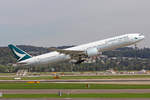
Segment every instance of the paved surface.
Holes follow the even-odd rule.
[[[64,90],[54,89],[41,89],[35,90],[37,89],[33,90],[34,89],[27,90],[29,89],[25,90],[20,90],[20,89],[18,90],[0,90],[0,92],[2,92],[4,94],[55,94],[59,92],[60,91],[63,93],[70,94],[70,93],[74,94],[87,93],[150,93],[150,89],[73,89],[75,90],[69,89]]]
[[[120,82],[120,83],[123,82],[146,82],[150,83],[150,79],[148,78],[142,79],[144,78],[140,78],[138,79],[58,79],[54,80],[56,79],[52,80],[0,80],[0,82],[25,82],[34,81],[38,81],[42,83],[42,82],[51,83],[57,83],[68,82],[72,82],[70,83],[75,82],[73,83],[78,82],[117,82],[115,83]]]
[[[103,99],[99,98],[98,99],[96,98],[92,99],[94,98],[73,98],[75,99],[69,98],[62,98],[56,99],[58,98],[54,98],[48,99],[50,98],[41,99],[43,98],[39,99],[41,98],[37,99],[38,98],[34,99],[0,99],[1,100],[150,100],[150,99],[141,98],[139,99],[140,98],[128,99],[120,99],[122,98],[117,99],[119,98],[115,99],[116,98],[113,99],[109,98],[111,99],[107,98],[106,99],[104,98],[105,99],[101,98]]]

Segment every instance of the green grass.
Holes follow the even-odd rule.
[[[7,76],[5,75],[9,76],[12,75],[16,75],[16,73],[0,73],[0,75]]]
[[[132,79],[141,78],[150,78],[150,75],[100,75],[98,76],[61,76],[60,79],[131,79],[134,78]],[[43,76],[37,77],[39,76],[35,77],[22,77],[22,80],[50,80],[54,78],[51,76]],[[14,77],[0,77],[0,80],[14,80]]]
[[[4,93],[3,98],[150,98],[150,93],[118,93],[116,94],[110,93],[106,94],[70,94],[72,95],[63,94],[61,97],[56,94],[5,94]]]
[[[88,88],[86,86],[86,84],[75,84],[75,83],[73,84],[69,83],[71,84],[67,83],[43,83],[35,84],[31,83],[33,84],[27,83],[0,83],[0,89],[145,89],[150,89],[150,85],[136,85],[132,84],[134,85],[120,84],[90,84],[90,87]]]

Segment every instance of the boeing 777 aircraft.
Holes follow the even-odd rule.
[[[11,49],[11,50],[17,59],[17,64],[22,65],[29,65],[42,64],[58,62],[68,60],[76,60],[76,62],[74,63],[78,64],[84,61],[86,59],[84,58],[95,56],[100,54],[101,52],[118,48],[131,45],[136,43],[144,39],[144,35],[140,33],[136,33],[132,34],[128,34],[111,38],[94,42],[77,46],[65,49],[57,49],[52,52],[44,54],[37,56],[32,56],[27,53],[24,51],[11,44],[7,46]]]

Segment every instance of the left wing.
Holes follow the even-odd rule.
[[[72,58],[71,59],[81,60],[83,58],[87,58],[88,56],[85,51],[81,51],[67,50],[60,49],[52,48],[54,49],[50,49],[50,50],[59,52],[60,53],[68,55]]]

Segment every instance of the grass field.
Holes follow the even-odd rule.
[[[150,78],[150,75],[100,75],[98,76],[61,76],[60,79],[131,79],[134,78],[132,79],[141,78]],[[36,77],[22,77],[22,80],[50,80],[54,78],[51,76],[38,76]],[[0,80],[14,80],[14,77],[8,77],[10,76],[6,77],[0,77]]]
[[[150,85],[136,85],[132,84],[134,85],[118,84],[90,84],[90,87],[88,88],[86,86],[86,84],[77,84],[61,83],[39,83],[37,84],[33,83],[35,84],[25,83],[0,83],[0,89],[145,89],[150,89]]]
[[[64,94],[60,97],[60,96],[57,95],[59,94],[4,94],[3,97],[4,98],[150,98],[150,93],[139,93],[141,94],[135,93],[120,93],[116,94],[110,93],[112,94],[108,93],[110,94],[72,94],[70,95]]]

